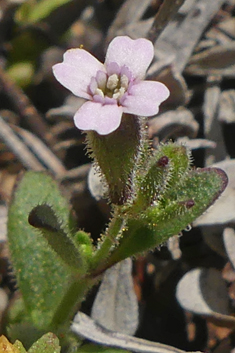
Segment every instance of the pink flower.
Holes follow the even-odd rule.
[[[76,127],[83,130],[94,130],[102,135],[106,135],[114,131],[119,127],[123,113],[127,113],[142,116],[152,116],[158,113],[160,104],[169,97],[169,91],[165,85],[159,82],[151,81],[142,81],[152,60],[154,55],[154,49],[152,43],[148,40],[143,38],[134,40],[126,36],[121,36],[113,39],[109,45],[104,65],[100,62],[88,52],[82,49],[70,49],[64,55],[64,61],[53,66],[53,71],[56,78],[60,83],[71,91],[75,95],[89,100],[83,104],[75,114],[74,119]]]

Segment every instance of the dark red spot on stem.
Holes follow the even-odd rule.
[[[163,167],[167,166],[169,162],[169,158],[166,156],[161,157],[158,161],[157,164],[159,167]]]
[[[185,204],[188,209],[192,208],[195,204],[194,200],[190,199],[192,200],[185,201],[187,202]]]

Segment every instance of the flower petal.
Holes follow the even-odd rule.
[[[76,127],[82,130],[94,130],[101,135],[105,135],[109,134],[114,131],[118,128],[121,122],[122,112],[122,107],[118,106],[115,104],[111,104],[103,105],[99,103],[90,101],[83,104],[81,108],[77,111],[74,117],[74,120]]]
[[[123,111],[127,113],[134,114],[142,116],[152,116],[158,113],[159,109],[159,105],[169,97],[169,91],[167,87],[163,84],[159,82],[151,81],[142,81],[137,84],[134,84],[130,89],[126,98],[122,103]]]
[[[152,44],[149,40],[142,38],[134,40],[126,36],[119,36],[112,40],[108,47],[105,61],[105,65],[109,65],[114,62],[118,64],[121,67],[125,65],[132,72],[133,78],[144,78],[146,71],[152,60],[154,55],[154,49]]]
[[[71,49],[66,51],[64,55],[64,59],[62,63],[57,64],[53,66],[53,72],[56,78],[60,83],[71,91],[75,95],[86,99],[90,99],[91,97],[88,91],[88,87],[90,83],[92,77],[95,77],[98,70],[105,71],[104,65],[97,60],[96,58],[86,51],[82,49]]]

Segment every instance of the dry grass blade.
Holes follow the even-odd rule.
[[[40,139],[30,132],[20,128],[16,127],[14,127],[14,129],[20,136],[29,149],[33,152],[37,159],[49,170],[55,175],[58,176],[64,175],[66,172],[66,170],[62,163],[57,157]]]
[[[218,161],[220,161],[226,158],[226,150],[224,142],[223,135],[222,126],[218,119],[219,104],[221,93],[218,80],[214,80],[209,77],[208,80],[208,86],[205,91],[204,98],[203,110],[204,114],[204,133],[206,138],[213,141],[216,141],[216,147],[213,151],[206,151],[205,156],[205,164],[209,166],[210,165]]]
[[[132,278],[132,262],[131,258],[128,258],[118,263],[106,271],[104,275],[93,305],[91,313],[91,317],[103,327],[113,331],[116,331],[130,335],[134,335],[138,327],[139,321],[139,311],[137,298],[134,290],[134,286]]]
[[[15,126],[13,128],[5,122],[1,116],[0,119],[0,138],[15,155],[27,169],[38,171],[47,169],[55,175],[60,176],[65,174],[66,170],[61,162],[54,154],[41,140],[31,133],[25,130]]]
[[[21,88],[15,85],[14,83],[3,70],[0,65],[0,86],[4,91],[9,98],[16,110],[22,118],[35,134],[37,134],[40,138],[53,147],[55,143],[54,137],[49,133],[49,129],[46,123],[28,98],[21,89]]]
[[[99,325],[94,321],[82,312],[78,312],[72,324],[71,329],[73,332],[81,336],[90,340],[104,345],[108,345],[119,348],[128,349],[134,352],[147,353],[186,353],[186,352],[177,348],[154,342],[138,338],[115,332],[105,329]],[[198,351],[193,353],[199,353]]]
[[[190,57],[203,32],[225,1],[226,0],[216,0],[212,1],[198,0],[190,9],[186,16],[187,17],[180,17],[174,22],[170,22],[156,42],[156,47],[160,55],[160,57],[164,62],[163,57],[169,64],[169,57],[178,72],[182,72],[187,64]]]
[[[199,128],[199,124],[195,119],[192,113],[187,108],[181,108],[175,111],[170,110],[162,114],[158,117],[149,120],[148,124],[149,126],[149,134],[150,138],[155,138],[153,137],[158,136],[160,140],[166,139],[170,137],[176,137],[174,138],[185,136],[192,138],[196,137]]]
[[[28,148],[20,139],[14,132],[8,124],[0,117],[0,138],[17,157],[25,167],[33,170],[37,171],[45,169],[43,166],[34,155]]]
[[[220,122],[230,123],[234,123],[235,121],[235,90],[233,89],[229,90],[226,90],[221,93],[219,105],[219,114],[218,118]]]
[[[89,170],[90,170],[91,166],[91,164],[85,164],[75,168],[71,169],[67,171],[60,177],[61,182],[72,181],[81,181],[87,178]]]
[[[219,75],[231,77],[235,77],[235,59],[234,61],[235,53],[235,45],[234,40],[230,42],[223,45],[218,45],[211,48],[193,56],[190,60],[187,69],[187,73],[195,75],[205,75],[203,76],[212,75]]]
[[[156,15],[153,22],[152,26],[147,35],[147,38],[153,42],[154,43],[167,25],[174,17],[177,13],[179,9],[185,1],[186,0],[164,0],[164,1]]]
[[[106,42],[108,43],[116,36],[118,31],[122,28],[130,24],[139,20],[142,16],[151,2],[151,0],[126,0],[120,9],[114,21],[110,27],[107,37],[107,41]]]

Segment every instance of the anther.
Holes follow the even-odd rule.
[[[99,88],[97,88],[95,92],[95,94],[96,94],[104,98],[104,94],[102,90]]]
[[[119,80],[118,75],[116,74],[114,74],[110,76],[109,77],[107,81],[107,88],[111,90],[113,90],[117,87]]]
[[[121,88],[122,87],[126,90],[127,90],[129,81],[127,76],[126,75],[122,75],[120,79],[121,84]]]

